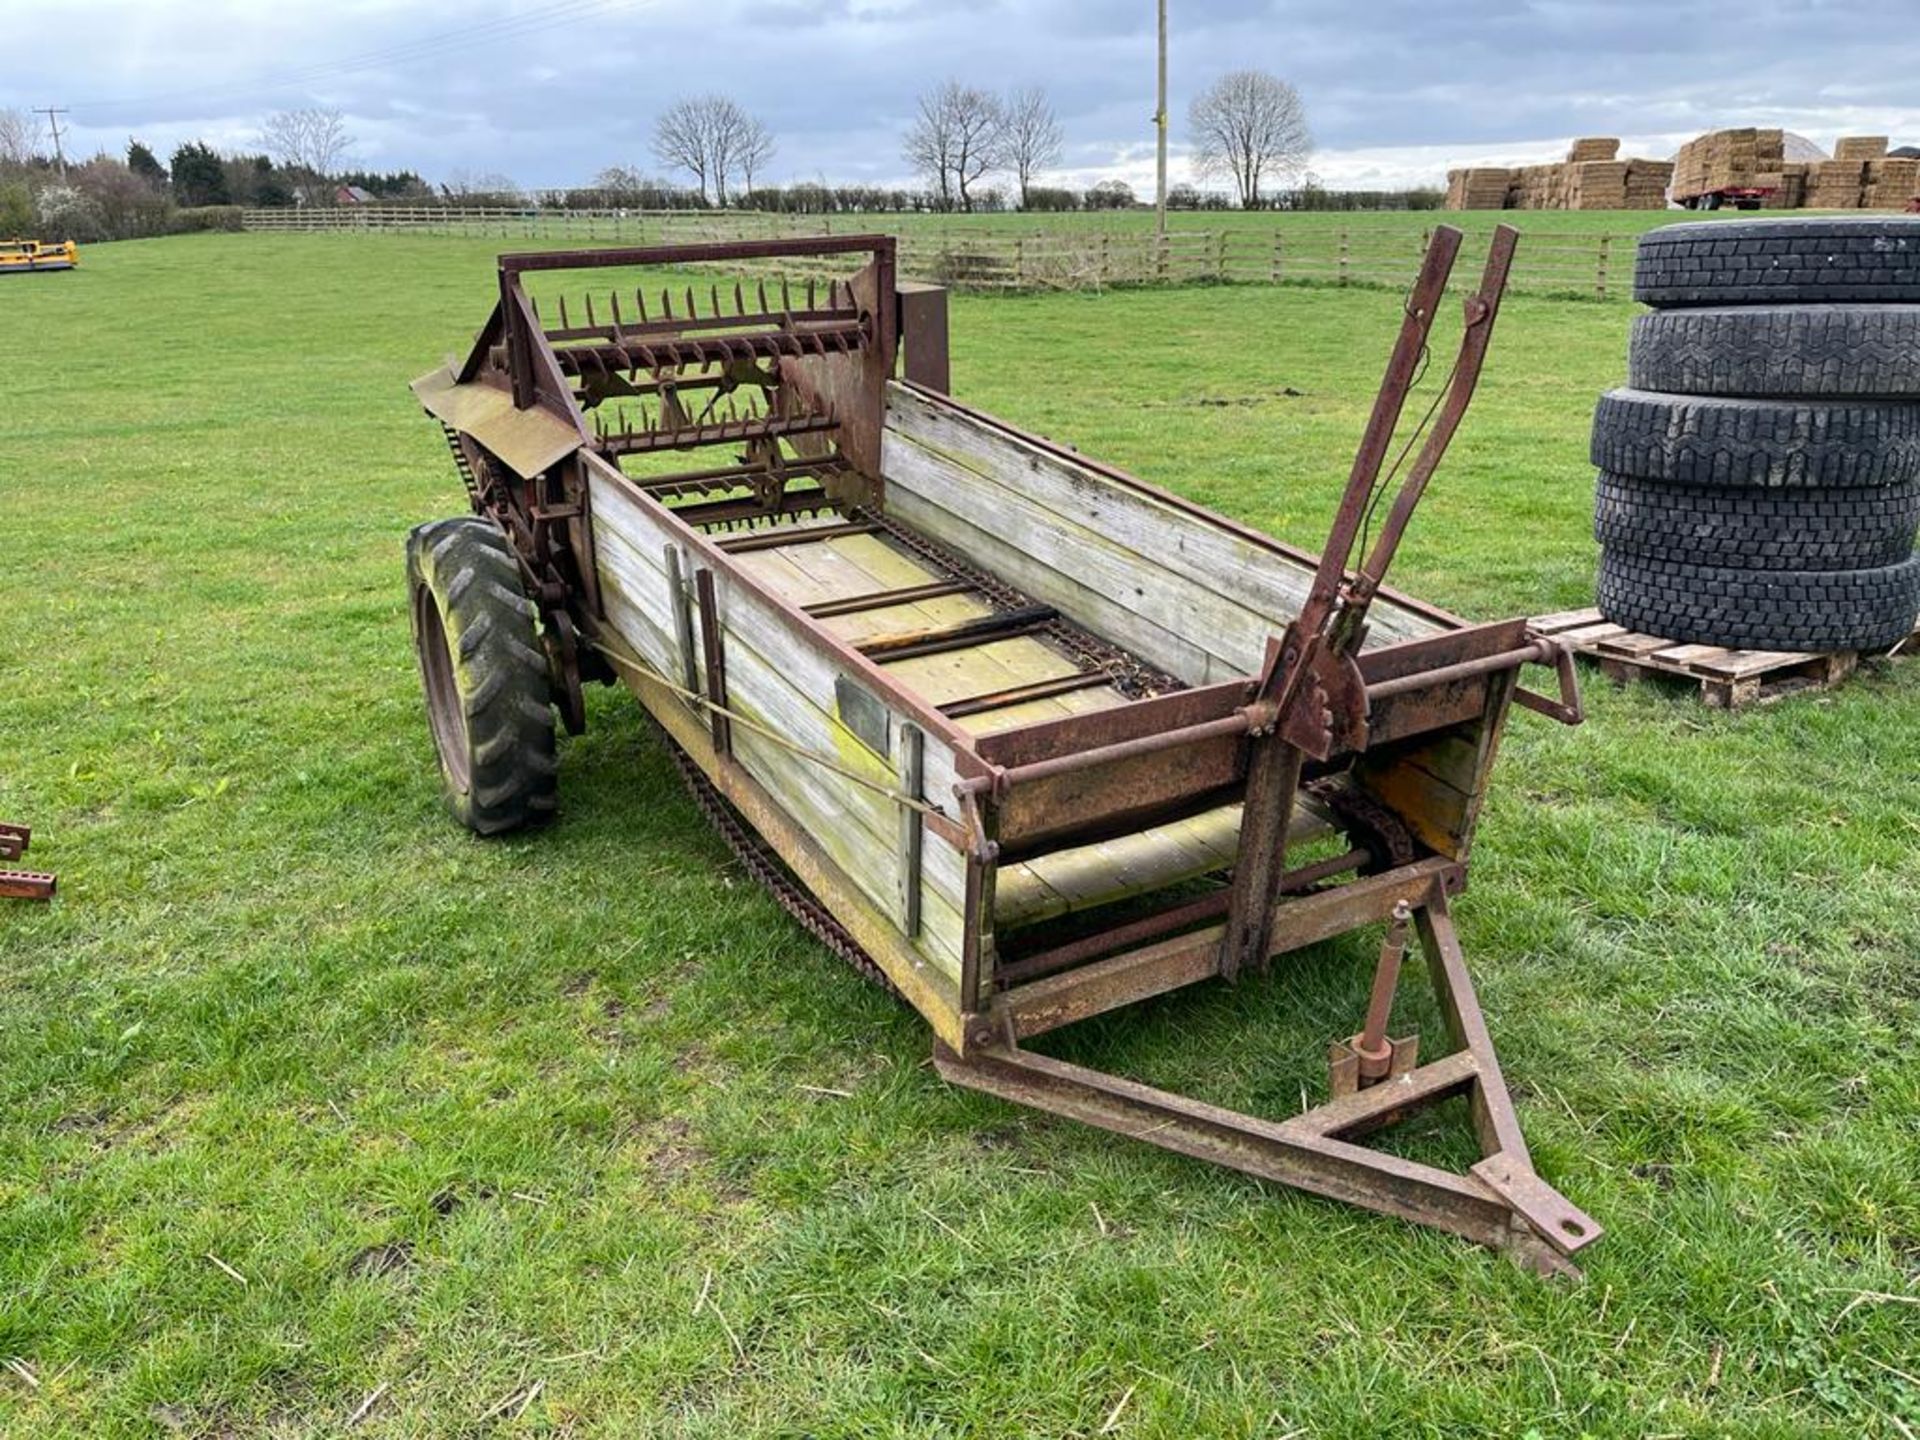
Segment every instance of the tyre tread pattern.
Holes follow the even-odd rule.
[[[448,780],[448,804],[455,817],[477,834],[496,835],[546,822],[557,810],[557,745],[546,658],[537,630],[537,609],[524,592],[518,567],[499,528],[485,519],[467,516],[425,524],[410,533],[407,550],[410,585],[428,587],[439,605],[458,680],[468,732],[469,785],[463,794]]]
[[[1748,400],[1617,389],[1603,394],[1595,410],[1589,457],[1599,470],[1645,480],[1727,487],[1855,487],[1894,484],[1920,479],[1920,403],[1865,401]]]
[[[1781,651],[1883,650],[1911,635],[1920,605],[1920,558],[1868,569],[1820,571],[1759,571],[1650,559],[1606,549],[1601,555],[1597,603],[1604,618],[1631,630],[1680,642]]]
[[[1604,548],[1650,560],[1756,570],[1856,570],[1895,564],[1913,555],[1916,526],[1920,526],[1920,482],[1883,486],[1818,489],[1745,489],[1716,485],[1676,485],[1601,472],[1596,485],[1594,535]]]
[[[1650,231],[1641,237],[1636,253],[1634,294],[1641,302],[1658,307],[1741,304],[1796,304],[1829,302],[1920,303],[1920,220],[1882,216],[1681,223]]]
[[[1824,397],[1920,399],[1920,305],[1837,304],[1653,311],[1634,317],[1629,348],[1629,385],[1638,390],[1725,397]]]

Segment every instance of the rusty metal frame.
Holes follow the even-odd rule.
[[[24,899],[44,902],[53,899],[57,889],[57,877],[51,873],[0,868],[0,898]],[[29,827],[0,821],[0,860],[18,860],[30,846],[32,833]]]
[[[1315,557],[948,399],[944,295],[898,290],[887,236],[502,256],[499,306],[457,379],[508,387],[521,410],[557,410],[581,437],[578,451],[539,476],[516,476],[465,433],[454,446],[479,508],[504,524],[550,624],[572,621],[588,647],[615,657],[620,675],[695,765],[934,1028],[938,1069],[949,1079],[1313,1191],[1454,1231],[1553,1270],[1600,1231],[1534,1174],[1452,927],[1448,900],[1461,890],[1478,793],[1462,796],[1458,843],[1423,841],[1349,769],[1358,757],[1417,752],[1429,739],[1477,735],[1475,787],[1492,761],[1509,699],[1577,724],[1579,691],[1562,646],[1526,635],[1524,620],[1476,626],[1383,586],[1393,552],[1471,398],[1514,247],[1510,231],[1497,234],[1436,423],[1358,568],[1348,565],[1394,475],[1379,479],[1460,240],[1439,228],[1323,556]],[[1102,680],[1098,669],[935,706],[885,668],[888,661],[1026,632],[1058,620],[963,566],[933,583],[804,606],[791,603],[732,558],[745,552],[887,525],[877,456],[886,381],[902,354],[915,392],[1316,573],[1310,601],[1255,675],[976,738],[957,718]],[[1453,1054],[1417,1065],[1413,1043],[1382,1038],[1402,942],[1384,949],[1366,1024],[1331,1054],[1332,1099],[1287,1122],[1257,1121],[1032,1053],[1021,1042],[1069,1023],[1203,980],[1264,968],[1274,956],[1375,924],[1414,925],[1456,1047]],[[924,844],[951,845],[965,860],[959,980],[932,975],[913,954],[920,909],[910,877],[893,907],[876,908],[732,752],[725,668],[726,608],[716,575],[883,703],[900,729],[950,749],[960,778],[953,795],[901,810],[901,873],[917,875]],[[999,868],[1024,856],[1100,839],[1240,797],[1246,804],[1232,886],[1009,960],[998,956],[994,896]],[[825,304],[735,291],[731,316],[716,285],[705,317],[692,290],[628,319],[617,300],[546,329],[520,281],[530,271],[677,264],[869,255],[854,281],[828,281]],[[666,532],[681,682],[654,674],[599,624],[588,482],[611,484]],[[1412,1108],[1466,1094],[1484,1158],[1463,1177],[1379,1154],[1354,1141]],[[846,640],[824,622],[837,616],[972,589],[994,601],[994,614],[938,630]],[[1285,819],[1309,784],[1329,797],[1351,842],[1344,853],[1289,866]],[[1439,635],[1362,652],[1366,609],[1381,596],[1438,625]],[[744,443],[734,465],[629,477],[620,456]],[[679,393],[725,395],[740,375],[768,391],[765,415],[720,419],[687,409]],[[652,399],[660,411],[641,433],[587,422],[586,409],[618,395]],[[1558,667],[1558,702],[1517,687],[1526,664]],[[905,794],[923,786],[917,750],[897,758]]]
[[[1338,1087],[1330,1099],[1281,1122],[1265,1121],[1022,1048],[1012,1030],[962,1054],[936,1042],[935,1067],[949,1081],[1291,1187],[1464,1236],[1542,1273],[1578,1275],[1569,1258],[1602,1235],[1599,1225],[1541,1180],[1535,1171],[1455,935],[1443,881],[1437,877],[1414,911],[1437,998],[1458,1049],[1424,1065],[1395,1067],[1366,1087]],[[1372,1149],[1356,1142],[1415,1111],[1462,1094],[1467,1097],[1483,1156],[1463,1175]]]

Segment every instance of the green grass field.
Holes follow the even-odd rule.
[[[251,1436],[1908,1436],[1920,1427],[1920,664],[1870,668],[1841,692],[1726,716],[1675,693],[1589,683],[1590,723],[1571,731],[1522,713],[1513,725],[1458,918],[1540,1169],[1608,1228],[1580,1286],[1539,1280],[1473,1247],[943,1087],[922,1024],[833,962],[730,864],[627,699],[597,692],[589,734],[564,746],[563,820],[538,837],[479,844],[444,819],[407,636],[400,546],[410,525],[460,509],[458,481],[405,383],[466,343],[490,302],[486,242],[228,235],[99,246],[79,273],[0,280],[1,816],[37,827],[31,861],[63,877],[52,907],[0,903],[0,1361],[0,1435]],[[1295,541],[1318,545],[1399,315],[1396,295],[1367,290],[1205,288],[954,302],[956,392]],[[1476,618],[1571,608],[1592,596],[1585,433],[1594,396],[1623,373],[1627,306],[1510,300],[1479,401],[1395,571],[1399,584]],[[1049,1049],[1243,1107],[1284,1115],[1323,1084],[1324,1043],[1353,1029],[1371,963],[1363,936],[1289,959],[1268,981],[1194,990],[1058,1036]],[[1456,1115],[1440,1112],[1398,1143],[1457,1159]]]

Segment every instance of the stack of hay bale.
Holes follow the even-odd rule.
[[[1811,208],[1855,209],[1904,209],[1920,190],[1920,159],[1889,156],[1887,136],[1858,136],[1839,139],[1833,160],[1814,163],[1810,168],[1805,203]]]
[[[1506,208],[1513,172],[1506,167],[1474,167],[1449,170],[1446,208],[1450,210],[1498,210]]]
[[[1489,167],[1449,170],[1447,205],[1449,209],[1608,210],[1663,208],[1673,167],[1667,162],[1638,159],[1618,159],[1619,140],[1607,136],[1575,139],[1564,162],[1507,169]]]
[[[1862,194],[1862,209],[1905,209],[1920,191],[1920,159],[1883,156],[1868,162],[1867,175]]]
[[[1811,208],[1834,209],[1861,209],[1869,177],[1869,164],[1885,155],[1888,143],[1886,137],[1842,137],[1836,144],[1833,159],[1814,163],[1810,168],[1805,203]]]
[[[1608,621],[1675,642],[1782,651],[1882,650],[1911,635],[1920,606],[1920,564],[1913,552],[1920,511],[1920,220],[1844,217],[1681,224],[1650,231],[1639,243],[1634,293],[1654,309],[1633,321],[1628,388],[1607,393],[1596,410],[1590,454],[1599,469],[1594,530],[1602,546],[1598,603]]]
[[[1781,128],[1761,129],[1752,127],[1708,132],[1681,146],[1674,164],[1672,192],[1678,198],[1731,190],[1780,188],[1783,179],[1785,135]]]
[[[1771,209],[1795,209],[1805,207],[1811,162],[1786,160],[1782,165],[1780,187],[1762,199],[1761,207]]]

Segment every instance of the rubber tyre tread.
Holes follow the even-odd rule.
[[[1591,462],[1602,471],[1644,480],[1727,487],[1810,488],[1893,485],[1920,480],[1920,404],[1894,401],[1760,400],[1664,393],[1621,388],[1604,393],[1596,406],[1590,442]]]
[[[1628,385],[1639,390],[1706,396],[1766,398],[1834,397],[1912,400],[1920,397],[1920,305],[1838,305],[1726,307],[1646,312],[1634,318],[1629,346]]]
[[[1920,219],[1885,216],[1807,217],[1721,222],[1683,222],[1642,234],[1636,250],[1634,294],[1643,303],[1660,307],[1743,304],[1870,303],[1920,303]]]
[[[507,540],[495,523],[469,515],[425,524],[409,533],[406,549],[414,640],[424,684],[430,685],[425,647],[438,638],[423,633],[419,605],[431,603],[438,615],[463,724],[464,765],[439,750],[445,804],[456,820],[479,835],[498,835],[545,823],[557,810],[557,747],[547,659],[538,634],[538,610],[527,595]]]
[[[1754,570],[1857,570],[1896,564],[1911,556],[1920,519],[1920,480],[1897,485],[1815,489],[1747,489],[1716,485],[1678,485],[1601,472],[1596,483],[1594,537],[1605,548],[1651,560]]]
[[[1763,571],[1667,562],[1604,549],[1598,572],[1598,608],[1605,619],[1626,629],[1679,642],[1778,651],[1884,650],[1911,635],[1920,605],[1920,558],[1877,568],[1830,571]]]

